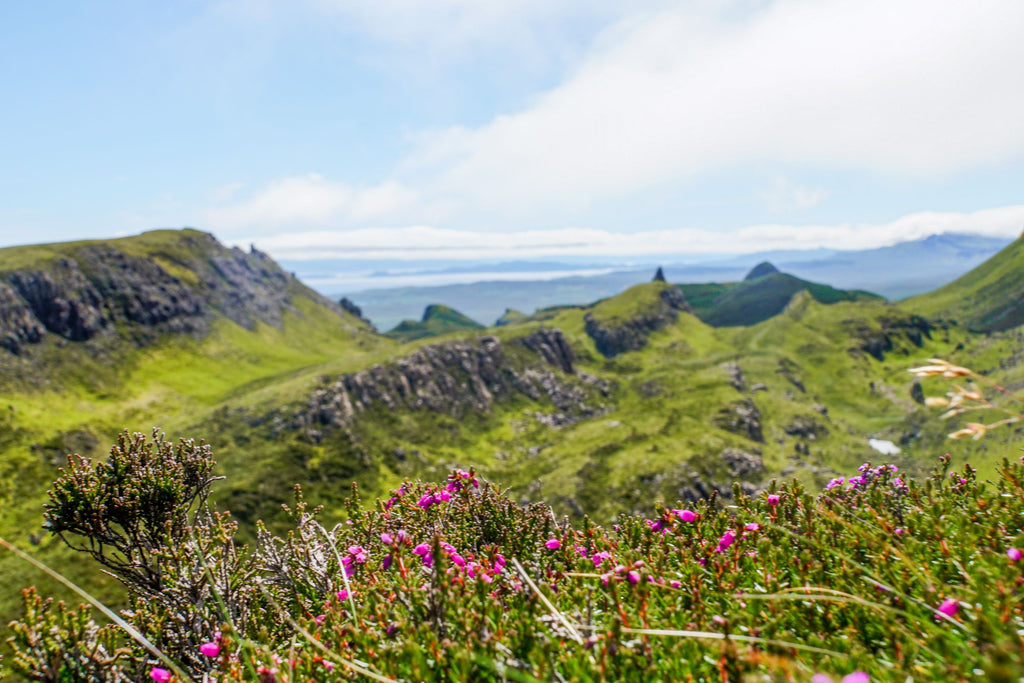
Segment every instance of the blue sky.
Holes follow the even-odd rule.
[[[1015,237],[1024,227],[1024,4],[1014,0],[697,0],[690,2],[583,0],[243,0],[112,1],[6,3],[0,13],[0,152],[0,245],[119,236],[157,227],[195,226],[229,243],[254,243],[280,258],[489,258],[721,253],[779,248],[876,246],[949,230]]]

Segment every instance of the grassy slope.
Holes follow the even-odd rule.
[[[387,333],[389,337],[404,342],[466,330],[482,330],[484,326],[450,307],[439,304],[432,304],[426,308],[420,321],[405,320]]]
[[[958,320],[970,329],[985,332],[1009,329],[1024,324],[1024,236],[973,270],[949,284],[934,291],[908,300],[906,304],[928,315]]]
[[[348,315],[339,315],[296,286],[292,302],[296,312],[286,312],[281,329],[260,323],[251,331],[220,318],[205,339],[167,335],[154,345],[137,349],[115,336],[98,349],[49,339],[33,350],[35,367],[23,374],[36,379],[31,383],[0,377],[0,530],[0,534],[26,548],[30,535],[43,540],[38,552],[44,559],[58,563],[74,577],[84,570],[92,586],[103,586],[91,568],[72,561],[70,553],[40,533],[41,511],[46,489],[67,451],[101,457],[122,428],[143,432],[159,426],[171,436],[206,435],[200,427],[227,403],[243,405],[256,402],[268,386],[273,386],[275,401],[301,397],[316,374],[351,370],[393,353],[396,343],[372,333]],[[202,250],[207,236],[194,231],[155,231],[131,238],[106,242],[125,252],[154,258],[184,281],[190,280],[185,264],[206,256]],[[0,250],[0,271],[38,267],[53,259],[68,256],[89,241]],[[17,589],[29,582],[16,560],[2,554],[0,570],[0,615],[6,616],[17,601]],[[272,459],[274,449],[265,449],[257,458]]]
[[[778,272],[735,284],[713,301],[701,318],[713,326],[736,326],[751,325],[761,322],[782,312],[795,294],[806,289],[817,302],[828,304],[844,301],[868,300],[881,298],[867,292],[838,290],[827,285],[812,283],[782,272]]]

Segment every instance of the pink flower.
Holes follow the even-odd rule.
[[[746,531],[757,531],[760,529],[760,525],[757,523],[749,523],[744,527]]]
[[[939,612],[949,617],[953,617],[958,612],[959,604],[955,599],[947,598],[938,608]]]
[[[462,556],[454,552],[449,555],[449,559],[456,565],[463,568],[466,566],[466,561]]]
[[[1021,561],[1022,555],[1022,550],[1015,548],[1009,548],[1006,552],[1007,557],[1013,562]]]
[[[386,545],[391,545],[393,542],[393,537],[389,533],[383,532],[380,537],[382,542]]]
[[[338,592],[337,592],[336,596],[339,601],[343,601],[347,599],[349,596],[349,592],[346,590],[342,590]]]
[[[682,585],[680,581],[676,580],[672,580],[669,585],[673,588],[677,589],[681,588]]]
[[[640,575],[635,571],[629,571],[626,575],[627,580],[632,584],[635,585],[640,581]]]
[[[682,521],[689,523],[695,521],[697,517],[696,513],[688,509],[675,509],[671,511],[678,516]]]
[[[842,678],[842,683],[869,683],[870,678],[865,672],[856,671]],[[818,673],[813,676],[810,683],[834,683],[832,678],[824,674]]]
[[[734,531],[728,530],[719,540],[716,552],[723,552],[732,545],[736,537]]]
[[[449,501],[451,497],[451,493],[445,490],[443,490],[433,494],[436,501],[444,502]]]
[[[417,503],[417,505],[425,510],[435,504],[437,500],[433,494],[426,494],[421,497]]]
[[[545,543],[545,547],[550,550],[555,550],[560,548],[561,544],[558,539],[552,538]]]
[[[171,679],[171,672],[166,669],[155,667],[151,669],[150,674],[151,679],[156,683],[168,683]]]
[[[214,642],[208,642],[201,645],[199,649],[202,654],[208,657],[214,658],[218,656],[220,652],[220,648],[218,644]]]
[[[771,506],[776,506],[779,504],[781,497],[777,494],[769,494],[767,497],[767,503]]]
[[[430,553],[430,545],[426,543],[422,543],[413,548],[413,553],[419,555],[424,555]]]

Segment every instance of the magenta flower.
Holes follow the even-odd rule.
[[[427,494],[422,496],[417,503],[417,505],[425,510],[433,505],[438,502],[433,494]]]
[[[938,608],[939,612],[949,617],[953,617],[958,612],[959,604],[955,599],[947,598]]]
[[[151,669],[150,674],[151,679],[156,683],[168,683],[171,679],[171,672],[166,669],[155,667]]]
[[[680,581],[676,580],[672,580],[669,585],[673,588],[677,589],[681,588],[682,585]]]
[[[430,553],[430,545],[426,543],[422,543],[414,547],[413,553],[417,555],[424,555]]]
[[[696,513],[688,509],[675,509],[671,511],[678,516],[682,521],[689,523],[695,521],[697,517]]]
[[[345,601],[349,596],[349,592],[344,589],[338,592],[337,592],[336,596],[339,601]]]
[[[383,532],[380,537],[382,542],[386,545],[391,545],[393,542],[393,538],[388,532]]]
[[[869,683],[870,678],[865,672],[856,671],[842,678],[842,683]],[[811,683],[834,683],[832,678],[824,674],[819,673],[814,675],[811,680]]]
[[[640,575],[635,571],[629,571],[626,575],[627,580],[632,584],[635,585],[640,581]]]
[[[1022,550],[1015,548],[1009,548],[1006,552],[1007,557],[1013,562],[1021,561],[1022,555]]]
[[[383,558],[382,563],[382,569],[385,570],[389,569],[393,562],[393,558],[390,553]]]
[[[208,642],[201,645],[199,649],[202,654],[208,657],[217,657],[220,652],[220,648],[218,644],[214,642]]]
[[[596,569],[598,567],[606,561],[611,559],[611,553],[607,551],[600,551],[602,552],[595,553],[592,558],[593,563]]]
[[[759,524],[755,522],[756,523],[749,523],[744,527],[746,531],[757,531],[761,528]]]
[[[545,543],[545,547],[550,550],[555,550],[560,548],[561,544],[558,539],[552,538]]]
[[[445,502],[451,499],[451,493],[445,490],[443,490],[434,494],[435,500],[439,502]]]
[[[780,503],[781,497],[777,494],[769,494],[767,497],[767,503],[771,506],[776,506]]]
[[[734,531],[728,530],[720,539],[716,551],[720,553],[723,552],[732,545],[736,537]]]

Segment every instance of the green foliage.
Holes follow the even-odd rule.
[[[44,506],[44,526],[75,550],[86,552],[125,582],[143,591],[159,592],[163,584],[163,562],[159,551],[186,541],[187,530],[194,521],[195,511],[204,508],[214,478],[212,474],[213,461],[209,447],[190,441],[182,441],[176,446],[166,441],[161,433],[154,431],[151,443],[141,433],[122,432],[107,462],[96,462],[80,456],[72,456],[49,492],[50,501]],[[83,538],[82,544],[73,539],[76,535]]]
[[[145,604],[136,603],[134,615],[195,680],[209,675],[220,681],[277,680],[350,680],[354,675],[386,680],[458,681],[465,680],[809,680],[816,671],[838,676],[860,669],[876,680],[951,681],[982,675],[992,681],[1014,681],[1024,675],[1024,612],[1020,520],[1024,515],[1024,464],[1004,462],[995,482],[982,482],[970,466],[953,472],[944,456],[935,471],[920,483],[906,479],[895,466],[863,464],[855,476],[831,482],[818,497],[792,481],[752,498],[738,493],[729,507],[712,500],[658,510],[650,518],[624,517],[612,528],[561,522],[543,505],[520,506],[471,472],[456,469],[440,484],[406,483],[369,508],[351,498],[346,523],[327,529],[299,496],[290,511],[295,529],[282,539],[262,530],[251,559],[224,561],[213,546],[230,545],[231,525],[212,523],[211,540],[163,550],[194,570],[181,586],[198,585],[200,573],[217,577],[204,594],[165,587]],[[25,615],[15,626],[19,671],[38,663],[89,660],[64,632],[114,651],[128,641],[112,627],[98,634],[85,611],[55,618],[44,614],[49,607],[30,592]],[[244,610],[233,609],[226,596],[233,585],[244,593]],[[111,661],[100,670],[112,681],[121,662]],[[133,649],[124,662],[147,660],[146,653]],[[174,598],[175,591],[193,596],[191,603]],[[50,637],[33,639],[44,624]]]
[[[23,617],[10,625],[13,635],[9,638],[15,655],[11,658],[10,669],[23,680],[50,683],[75,683],[81,681],[95,681],[101,683],[125,683],[145,675],[131,648],[124,633],[114,626],[101,627],[91,619],[89,605],[83,605],[77,610],[68,608],[64,603],[41,598],[33,587],[23,590]]]

